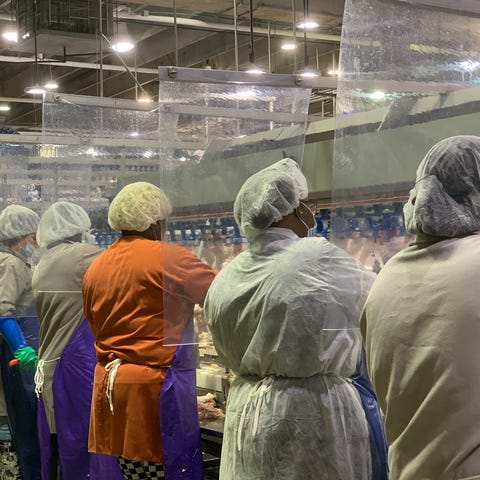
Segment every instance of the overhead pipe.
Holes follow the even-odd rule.
[[[235,32],[235,26],[231,24],[207,22],[201,20],[186,18],[176,18],[177,26],[193,29],[198,29],[210,31],[220,31]],[[165,26],[174,26],[175,22],[174,18],[166,16],[148,15],[129,14],[125,12],[119,12],[118,17],[118,21],[137,23],[144,23]],[[340,35],[327,34],[321,33],[309,33],[309,38],[315,40],[338,43],[342,40]],[[294,32],[287,30],[272,28],[270,34],[274,37],[294,37]],[[259,35],[268,36],[268,28],[258,27],[254,27],[254,34]],[[250,30],[249,26],[241,25],[237,25],[237,32],[244,33],[250,34]]]
[[[38,62],[41,65],[48,65],[71,68],[81,68],[99,70],[100,68],[100,64],[91,62],[65,61],[51,60],[45,59]],[[7,63],[34,63],[34,57],[23,57],[0,55],[0,63],[4,62]],[[125,72],[125,68],[120,65],[103,64],[102,68],[105,71],[118,71]],[[149,68],[139,67],[137,69],[137,73],[145,74],[158,75],[158,69],[154,68]]]

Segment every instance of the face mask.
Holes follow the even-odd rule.
[[[25,247],[20,247],[17,252],[19,256],[20,256],[26,261],[30,260],[35,254],[37,249],[36,248],[36,247],[29,243],[27,243]]]
[[[314,214],[310,208],[302,202],[304,208],[308,210],[308,211],[311,215],[312,219],[313,227],[309,227],[307,223],[299,216],[298,217],[299,219],[305,227],[307,231],[307,237],[315,237],[317,232],[317,226]]]
[[[316,226],[311,228],[309,228],[307,233],[307,237],[315,237],[317,232],[317,228]]]

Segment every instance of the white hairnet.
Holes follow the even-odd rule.
[[[236,198],[234,205],[234,217],[243,235],[254,237],[290,213],[299,206],[300,200],[306,198],[308,194],[307,182],[298,165],[293,159],[285,158],[251,176],[242,186]]]
[[[480,230],[480,137],[472,136],[454,136],[440,141],[429,150],[417,169],[415,186],[410,192],[410,197],[404,208],[405,221],[408,232],[447,237],[454,237],[466,235]]]
[[[91,224],[90,218],[83,208],[73,203],[60,201],[53,204],[45,211],[40,220],[37,232],[37,241],[40,247],[46,247],[55,242],[69,238],[75,235],[84,233],[90,228]]]
[[[108,221],[110,226],[116,230],[136,231],[143,232],[158,221],[165,219],[171,214],[172,210],[171,204],[162,190],[153,184],[146,182],[135,182],[124,187],[117,195],[111,203],[108,214]]]
[[[31,209],[18,205],[10,205],[4,209],[0,215],[0,241],[9,240],[31,234],[36,232],[39,220],[39,216]]]

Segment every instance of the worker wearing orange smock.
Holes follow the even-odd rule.
[[[166,478],[201,479],[201,456],[195,386],[195,355],[191,343],[193,308],[196,303],[202,304],[215,272],[186,249],[177,245],[163,242],[166,218],[171,212],[170,202],[159,188],[149,183],[138,182],[124,187],[112,202],[109,211],[109,222],[113,229],[122,230],[122,237],[94,261],[86,272],[83,284],[83,301],[85,314],[95,337],[98,362],[95,372],[89,445],[90,451],[118,456],[125,478],[129,479],[142,472],[141,478],[160,478],[160,470],[165,469]]]

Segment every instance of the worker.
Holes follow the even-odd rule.
[[[220,471],[221,480],[243,480],[255,478],[300,480],[311,479],[340,480],[372,480],[372,467],[368,425],[358,393],[350,380],[361,360],[362,342],[358,320],[373,276],[343,251],[323,238],[304,238],[316,234],[315,216],[305,203],[308,194],[307,183],[297,163],[288,157],[256,173],[243,184],[234,202],[234,215],[243,235],[252,239],[248,249],[237,256],[221,270],[210,287],[205,303],[204,310],[218,355],[226,367],[237,373],[228,397]]]
[[[107,215],[111,228],[122,231],[122,236],[90,264],[83,281],[83,299],[84,311],[94,335],[98,361],[95,371],[89,445],[91,451],[118,456],[125,479],[146,478],[159,478],[163,468],[167,479],[202,479],[202,468],[195,380],[195,352],[193,346],[193,310],[195,304],[202,304],[216,272],[180,245],[165,243],[166,220],[172,210],[169,200],[161,189],[147,182],[136,182],[124,187],[112,201]]]
[[[39,428],[43,478],[54,480],[61,477],[65,480],[107,479],[123,478],[117,462],[111,462],[109,458],[94,458],[95,454],[88,454],[88,434],[92,392],[93,374],[96,363],[93,335],[83,314],[81,289],[83,277],[88,266],[102,251],[94,244],[94,237],[89,232],[91,224],[89,216],[83,208],[73,203],[61,201],[53,204],[43,213],[38,226],[37,237],[39,246],[46,250],[34,271],[32,283],[40,325],[39,361],[35,377],[36,391],[40,396],[39,415]]]
[[[392,480],[441,479],[480,479],[480,411],[478,407],[480,387],[476,380],[480,372],[480,356],[478,346],[480,335],[480,297],[478,291],[478,275],[480,265],[480,136],[457,136],[444,139],[430,149],[417,169],[415,184],[404,207],[406,229],[417,236],[412,243],[389,260],[376,279],[366,303],[361,322],[362,333],[365,340],[369,371],[383,411],[389,448],[389,463]]]
[[[34,375],[37,359],[36,351],[38,347],[39,324],[36,316],[32,288],[32,271],[31,266],[37,252],[36,233],[39,217],[33,210],[18,205],[10,205],[4,209],[0,215],[0,330],[4,339],[0,346],[0,368],[7,411],[22,480],[40,480],[40,454],[36,424],[36,397],[34,389]]]

